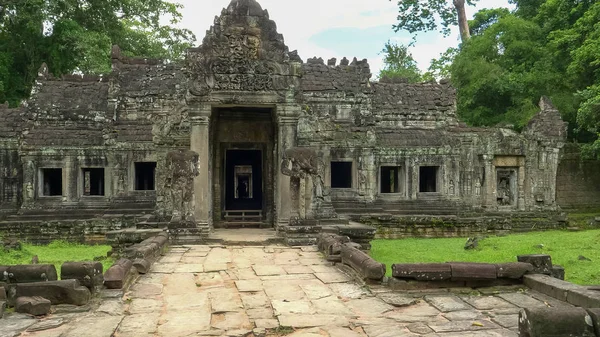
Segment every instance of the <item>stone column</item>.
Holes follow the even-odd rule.
[[[493,164],[493,155],[483,155],[484,166],[485,172],[485,180],[486,181],[482,182],[483,188],[482,187],[483,206],[487,208],[496,207],[496,175],[495,168]]]
[[[292,106],[277,107],[278,138],[277,143],[278,147],[276,160],[275,164],[277,169],[276,190],[276,211],[277,209],[276,220],[279,225],[288,225],[290,218],[290,214],[292,210],[292,203],[290,189],[290,177],[281,173],[281,164],[283,160],[284,151],[292,147],[296,146],[298,117],[300,113],[300,107]]]
[[[199,154],[198,175],[194,180],[194,216],[197,223],[200,227],[204,226],[208,229],[212,229],[212,172],[212,158],[210,150],[209,130],[211,111],[211,106],[207,104],[190,108],[191,126],[191,150]]]
[[[525,179],[526,173],[525,167],[524,158],[519,158],[518,181],[518,200],[517,198],[518,203],[517,206],[520,211],[524,211],[526,209],[525,200]]]

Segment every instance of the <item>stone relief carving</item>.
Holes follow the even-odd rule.
[[[515,205],[516,199],[516,174],[515,170],[509,169],[497,169],[497,195],[496,195],[498,206],[510,206]]]
[[[190,150],[176,150],[168,153],[166,157],[166,169],[168,173],[165,183],[165,188],[168,192],[166,195],[169,199],[173,211],[171,223],[191,222],[195,222],[194,215],[194,179],[199,173],[198,167],[199,161],[199,154]]]

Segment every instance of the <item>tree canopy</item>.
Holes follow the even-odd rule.
[[[181,5],[161,0],[0,0],[0,103],[8,101],[13,107],[29,96],[39,68],[43,62],[47,64],[51,73],[56,76],[77,71],[94,74],[106,73],[110,71],[110,53],[112,45],[119,44],[124,55],[158,58],[173,60],[180,58],[185,49],[191,47],[196,37],[188,30],[174,27],[181,18]]]
[[[518,129],[524,126],[538,109],[537,103],[542,95],[549,96],[561,112],[564,120],[569,122],[570,139],[593,144],[586,147],[589,154],[600,155],[600,142],[597,137],[600,130],[600,2],[593,0],[510,0],[516,7],[511,11],[505,8],[485,9],[477,12],[468,24],[469,38],[464,33],[461,45],[448,51],[437,60],[433,60],[430,68],[436,76],[448,75],[457,89],[459,116],[470,125],[512,124]],[[399,1],[399,9],[407,11],[400,15],[396,30],[403,29],[413,33],[419,31],[440,29],[443,34],[448,34],[450,26],[458,24],[457,1],[434,0],[420,1]]]
[[[384,55],[384,68],[380,71],[379,78],[401,78],[413,83],[422,81],[423,77],[413,57],[408,50],[408,46],[396,44],[389,41],[385,44],[382,54]]]

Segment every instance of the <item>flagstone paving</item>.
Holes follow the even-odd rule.
[[[59,326],[47,324],[51,329],[35,331],[44,322],[13,313],[8,319],[0,320],[0,336],[18,336],[23,329],[30,327],[32,331],[24,332],[21,336],[91,337],[178,336],[235,336],[352,337],[357,336],[380,337],[425,336],[429,337],[476,336],[517,336],[518,313],[521,306],[553,306],[568,305],[531,291],[523,292],[509,287],[510,292],[487,295],[467,289],[393,292],[388,288],[380,286],[365,287],[358,284],[339,269],[323,259],[314,247],[292,248],[281,246],[254,247],[196,246],[175,246],[157,262],[146,275],[142,275],[123,298],[104,299],[99,307],[87,313],[54,314],[44,320],[63,320]]]

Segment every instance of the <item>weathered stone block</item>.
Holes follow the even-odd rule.
[[[5,301],[7,300],[7,296],[6,289],[4,287],[0,287],[0,301]]]
[[[51,308],[51,301],[42,297],[36,296],[32,297],[17,297],[15,304],[15,311],[21,313],[25,313],[37,316],[45,315],[49,313]]]
[[[594,331],[596,335],[596,337],[600,336],[600,308],[588,308],[590,309],[586,309],[587,313],[589,314],[592,319],[592,320],[594,327]]]
[[[552,268],[551,272],[551,276],[558,279],[563,280],[565,279],[565,270],[562,266],[558,265],[553,265]]]
[[[537,273],[542,274],[551,275],[552,269],[552,263],[550,255],[542,254],[533,254],[529,255],[521,255],[517,256],[518,262],[530,263],[534,267],[532,273]]]
[[[133,261],[133,267],[135,267],[138,272],[138,273],[143,274],[149,273],[148,272],[152,264],[149,260],[145,259],[137,259]]]
[[[78,280],[83,286],[85,286],[93,292],[102,286],[104,280],[103,275],[103,267],[102,263],[93,261],[89,261],[85,262],[65,262],[61,267],[61,280],[72,279]]]
[[[408,278],[423,281],[436,281],[449,280],[452,275],[451,265],[444,263],[430,263],[428,264],[392,264],[392,276],[398,278]]]
[[[496,264],[496,269],[497,277],[500,278],[519,279],[529,272],[533,271],[533,267],[530,263],[516,262],[514,263],[508,263]]]
[[[5,282],[10,283],[22,283],[46,281],[55,281],[58,279],[56,269],[53,264],[36,264],[34,265],[22,265],[4,266],[0,266],[0,271],[4,276]]]
[[[571,307],[562,307],[560,308],[530,308],[522,309],[519,314],[519,335],[525,337],[573,336],[584,337],[595,337],[593,323],[591,318],[584,308]]]
[[[14,297],[12,297],[13,292],[9,292],[9,302],[15,300],[19,297],[33,297],[37,296],[45,298],[51,301],[52,304],[64,304],[83,305],[89,302],[91,295],[89,289],[83,286],[76,280],[62,280],[58,281],[54,281],[29,283],[20,283],[14,285]]]
[[[496,267],[494,264],[478,263],[455,263],[450,263],[452,274],[452,280],[493,280],[497,278]]]
[[[350,266],[360,274],[364,278],[372,280],[381,280],[385,276],[386,266],[376,261],[366,254],[358,249],[345,245],[341,249],[342,264],[343,263]]]
[[[0,300],[0,320],[3,316],[4,312],[6,309],[6,301]]]
[[[111,289],[122,289],[126,285],[128,277],[131,271],[133,264],[131,260],[127,259],[119,259],[105,272],[104,277],[104,284],[106,288]]]

